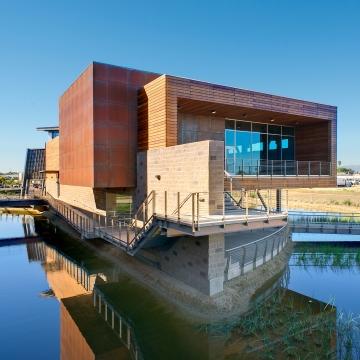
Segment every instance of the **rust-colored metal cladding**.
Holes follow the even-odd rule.
[[[67,90],[60,98],[59,107],[60,142],[59,146],[60,150],[60,157],[59,161],[60,171],[60,182],[64,184],[93,187],[94,181],[94,169],[93,165],[94,159],[93,116],[93,65],[91,64]]]
[[[93,63],[85,71],[71,86],[60,99],[60,131],[61,135],[60,150],[60,165],[61,183],[96,188],[107,188],[130,187],[135,186],[135,181],[137,141],[137,91],[144,85],[160,75],[106,64]]]

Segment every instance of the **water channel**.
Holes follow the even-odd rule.
[[[54,229],[47,219],[39,217],[4,215],[0,216],[0,277],[2,288],[0,295],[0,359],[219,359],[359,359],[360,269],[360,245],[297,245],[292,248],[292,253],[281,272],[258,288],[247,311],[238,313],[220,320],[196,320],[186,315],[170,302],[157,295],[122,271],[113,263],[82,242]]]

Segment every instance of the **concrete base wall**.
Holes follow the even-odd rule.
[[[211,296],[223,291],[224,281],[224,271],[226,263],[224,254],[225,250],[224,234],[205,236],[196,238],[190,237],[180,237],[168,241],[173,243],[165,248],[163,247],[154,248],[144,251],[145,258],[147,253],[151,254],[151,259],[159,263],[162,271],[203,293]]]
[[[106,214],[107,197],[109,197],[105,190],[101,189],[100,190],[94,189],[87,187],[67,185],[58,185],[55,179],[46,179],[46,190],[48,194],[55,198],[65,202],[75,207],[104,215]]]

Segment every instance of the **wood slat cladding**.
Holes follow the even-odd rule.
[[[139,106],[141,110],[139,118],[139,149],[144,150],[166,146],[177,145],[181,138],[179,132],[179,113],[207,116],[215,115],[218,119],[230,118],[294,126],[296,130],[296,160],[331,161],[332,165],[332,173],[336,175],[336,144],[337,108],[332,106],[240,89],[171,76],[164,75],[146,85],[139,95]],[[335,186],[335,176],[327,177],[295,179],[287,178],[276,180],[261,179],[261,183],[250,178],[242,181],[249,186],[255,186],[284,187],[304,187]]]
[[[148,131],[147,142],[139,141],[139,148],[143,150],[153,147],[177,145],[178,111],[193,113],[199,115],[211,115],[211,110],[215,110],[217,116],[222,117],[247,118],[252,121],[270,122],[274,117],[279,124],[285,123],[295,125],[306,123],[314,124],[323,121],[336,121],[336,107],[299,100],[218,85],[166,75],[164,75],[145,86],[139,97],[139,107],[146,107],[146,101],[149,105],[147,117],[143,113],[139,120],[143,126],[139,134],[141,140]],[[152,124],[156,124],[158,131],[153,133],[158,137],[154,139],[149,133]],[[165,109],[160,109],[163,104],[165,99]],[[160,99],[156,98],[160,93]]]

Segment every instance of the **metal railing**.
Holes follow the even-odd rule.
[[[98,310],[99,315],[102,316],[105,321],[117,335],[122,343],[124,344],[129,351],[131,358],[135,360],[139,360],[143,359],[143,356],[138,345],[135,334],[134,327],[131,325],[129,320],[127,320],[121,315],[115,309],[107,300],[104,294],[96,285],[93,289],[93,304],[94,308]]]
[[[253,270],[267,262],[280,253],[280,252],[285,246],[289,240],[289,229],[287,225],[285,225],[273,233],[255,241],[230,249],[226,250],[225,254],[226,258],[225,277],[229,280]]]
[[[235,174],[231,176],[306,176],[332,176],[331,162],[319,161],[306,161],[284,160],[241,160],[234,166],[233,161],[226,160],[225,168],[230,173],[232,173],[232,169],[235,169]]]
[[[193,233],[208,226],[221,226],[239,224],[247,225],[252,222],[268,222],[273,219],[286,219],[286,211],[277,212],[275,197],[268,192],[259,197],[259,191],[244,191],[238,192],[195,192],[191,193],[185,192],[152,191],[142,203],[133,217],[127,221],[123,221],[112,214],[89,213],[89,215],[63,202],[48,196],[47,199],[49,203],[56,212],[85,238],[99,237],[125,250],[130,253],[134,253],[140,243],[153,227],[155,220],[162,222],[162,227],[170,225],[166,222],[178,223],[186,233]],[[236,196],[240,196],[240,200],[236,200]],[[284,201],[284,205],[288,202]]]
[[[360,227],[360,213],[346,213],[324,212],[302,212],[290,211],[289,214],[289,220],[290,224],[305,224],[303,225],[312,224],[345,224],[352,225]]]

